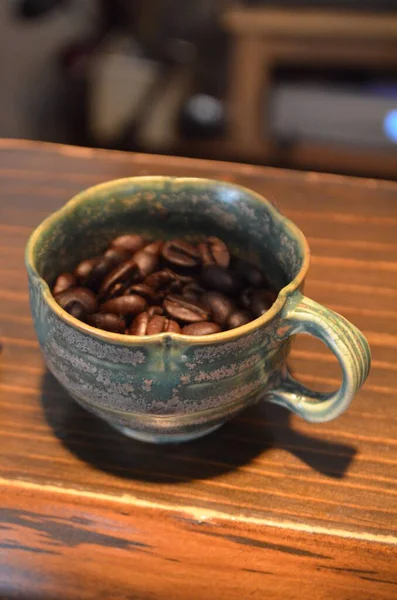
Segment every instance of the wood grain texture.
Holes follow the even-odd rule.
[[[44,489],[32,502],[32,489],[20,489],[4,507],[2,522],[6,536],[3,545],[5,558],[0,567],[3,594],[15,593],[14,573],[18,574],[18,585],[20,590],[35,583],[41,592],[28,598],[68,600],[74,598],[93,600],[104,598],[156,600],[160,598],[203,600],[215,598],[289,598],[296,600],[310,597],[314,590],[320,600],[332,597],[370,599],[374,598],[393,599],[396,593],[396,584],[391,553],[387,545],[345,538],[342,545],[337,537],[276,528],[261,524],[220,521],[195,515],[170,513],[161,506],[153,510],[133,506],[129,498],[111,503],[107,499],[60,495]],[[62,573],[62,586],[58,581]]]
[[[397,41],[397,19],[393,13],[380,14],[376,12],[369,13],[371,18],[368,18],[368,12],[362,12],[330,9],[325,11],[324,8],[303,10],[299,8],[280,9],[268,7],[238,7],[227,10],[223,17],[223,21],[227,28],[236,33],[241,34],[249,32],[253,34],[261,33],[270,36],[291,36],[299,39],[312,38],[327,38],[337,43],[342,39],[359,39],[365,41],[370,41],[382,39],[386,41]]]
[[[2,519],[0,523],[0,597],[5,598],[217,598],[305,598],[315,589],[317,598],[362,599],[396,597],[397,535],[397,434],[396,391],[397,375],[397,184],[180,158],[119,153],[15,141],[0,141],[1,202],[0,207],[0,325],[3,348],[0,366],[0,480]],[[213,435],[185,446],[159,448],[127,440],[77,406],[44,369],[29,313],[23,250],[30,231],[46,216],[82,188],[113,178],[149,174],[211,177],[236,182],[256,190],[271,200],[306,232],[314,254],[305,293],[343,314],[365,332],[373,349],[373,369],[367,383],[347,413],[334,422],[316,426],[307,424],[278,407],[265,404],[251,409]],[[337,387],[341,374],[334,358],[316,340],[297,338],[290,361],[295,375],[307,384],[322,390]]]

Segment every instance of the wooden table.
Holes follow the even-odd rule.
[[[306,598],[348,600],[397,598],[397,403],[397,184],[178,158],[120,153],[16,141],[1,141],[0,146],[1,208],[1,248],[0,324],[4,346],[0,364],[1,422],[0,451],[0,597],[35,600],[90,599],[297,599]],[[306,294],[344,314],[365,332],[373,349],[373,370],[367,383],[347,413],[335,422],[310,426],[279,407],[263,404],[250,410],[212,436],[184,446],[156,447],[127,440],[77,406],[46,371],[38,348],[29,313],[23,249],[29,233],[46,216],[82,188],[111,178],[149,174],[207,176],[241,183],[269,197],[306,232],[314,254]],[[334,360],[321,345],[308,338],[296,344],[291,363],[302,381],[323,390],[336,387],[340,376]]]

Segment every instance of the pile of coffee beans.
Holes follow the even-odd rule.
[[[181,238],[168,241],[146,241],[140,234],[125,234],[114,239],[102,255],[89,258],[78,264],[73,273],[60,273],[51,291],[59,305],[73,316],[97,328],[112,332],[130,335],[151,335],[163,332],[172,332],[195,336],[212,334],[242,326],[266,312],[277,298],[277,291],[271,287],[265,274],[255,266],[232,256],[224,242],[217,237],[210,237],[195,245]]]

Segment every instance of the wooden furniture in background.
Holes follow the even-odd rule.
[[[317,600],[393,600],[397,593],[397,420],[396,416],[397,282],[397,184],[170,157],[160,157],[13,141],[0,141],[1,216],[0,225],[0,326],[3,349],[0,359],[0,597],[34,600],[162,599],[179,600],[303,599],[315,596]],[[364,331],[373,349],[373,369],[368,381],[347,413],[333,423],[311,426],[277,406],[265,404],[252,408],[211,436],[187,445],[158,447],[128,440],[82,409],[60,387],[44,367],[30,318],[23,252],[27,237],[39,222],[82,188],[113,178],[152,174],[213,177],[243,184],[268,197],[305,231],[314,254],[305,293],[345,315]],[[312,339],[298,339],[290,361],[299,379],[320,389],[337,387],[340,374],[331,353]]]
[[[323,68],[359,68],[382,74],[386,70],[397,70],[397,13],[390,14],[340,10],[252,8],[241,7],[227,10],[222,19],[223,26],[231,36],[232,49],[229,63],[229,86],[225,99],[228,127],[225,137],[216,141],[188,142],[181,145],[185,152],[204,154],[214,157],[229,157],[238,160],[303,168],[315,169],[391,178],[395,178],[397,171],[397,151],[382,149],[367,149],[310,142],[298,142],[286,146],[275,144],[269,133],[269,123],[266,119],[266,104],[270,96],[274,69],[281,66]],[[269,110],[268,119],[272,116]]]

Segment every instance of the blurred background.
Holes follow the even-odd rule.
[[[397,0],[159,0],[0,0],[0,137],[20,138],[146,152],[181,155],[384,178],[397,179]]]

